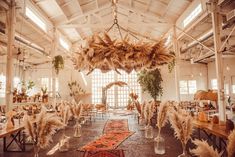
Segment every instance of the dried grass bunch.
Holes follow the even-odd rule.
[[[209,146],[209,145],[206,141],[202,140],[202,141],[197,139],[192,142],[197,146],[195,149],[189,151],[193,154],[193,155],[203,157],[220,157],[220,155],[217,150],[216,150],[211,146]]]
[[[83,105],[80,103],[76,104],[78,103],[73,103],[75,104],[70,105],[70,110],[74,118],[75,117],[77,119],[79,119],[81,117],[83,110]]]
[[[193,120],[190,114],[184,111],[180,110],[176,111],[177,110],[172,110],[170,116],[170,122],[175,133],[175,137],[179,139],[181,142],[184,148],[184,145],[185,147],[187,143],[191,136],[193,130],[193,126],[192,121]]]
[[[69,118],[70,120],[71,115],[70,111],[70,107],[67,102],[64,101],[61,105],[60,107],[62,108],[60,109],[62,121],[66,126],[68,123]]]
[[[130,42],[129,38],[127,36],[121,41],[111,39],[107,33],[102,36],[96,34],[91,37],[86,45],[81,48],[80,52],[74,54],[74,56],[72,59],[75,65],[75,69],[81,71],[85,70],[89,70],[88,74],[95,69],[101,69],[102,72],[107,72],[111,70],[115,70],[119,73],[117,69],[121,69],[129,73],[133,70],[139,71],[144,69],[149,70],[155,69],[159,66],[170,62],[174,59],[174,55],[169,54],[162,40],[161,42],[153,43],[140,42],[135,44]]]
[[[166,103],[161,103],[158,111],[157,124],[159,130],[158,131],[158,135],[160,135],[161,128],[164,127],[168,119],[169,103],[170,102],[164,102]]]
[[[153,116],[154,108],[154,106],[152,102],[149,102],[145,105],[144,110],[144,117],[146,121],[147,125],[150,125],[150,121]]]
[[[228,137],[228,142],[227,147],[228,157],[234,157],[235,155],[235,128],[230,134]]]
[[[145,116],[145,110],[146,102],[142,102],[144,103],[141,105],[140,118],[143,118],[144,120]]]
[[[32,119],[28,116],[26,115],[24,122],[25,130],[27,135],[29,135],[29,139],[33,141],[35,145],[41,148],[44,148],[48,146],[52,140],[52,135],[55,134],[56,130],[61,128],[64,126],[59,117],[58,117],[54,114],[47,114],[43,109],[36,119],[36,121],[32,121]]]

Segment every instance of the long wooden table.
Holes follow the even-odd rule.
[[[24,130],[24,126],[21,124],[22,125],[16,124],[15,124],[14,128],[10,129],[8,129],[4,128],[0,130],[0,138],[3,138],[3,150],[4,152],[9,151],[25,151],[25,135],[23,131]],[[17,150],[11,150],[11,148],[10,148],[13,143],[17,143],[15,144],[17,145],[19,149]],[[9,139],[11,140],[7,140],[7,138]]]
[[[230,132],[226,131],[226,127],[225,124],[213,124],[209,122],[202,122],[194,118],[193,123],[196,128],[198,128],[199,138],[201,138],[201,136],[200,132],[203,131],[207,137],[213,144],[220,151],[225,148],[227,144],[226,145],[227,138],[228,140],[229,133]],[[217,142],[218,140],[218,144]]]

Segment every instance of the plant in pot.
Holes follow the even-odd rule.
[[[153,99],[153,103],[155,110],[156,108],[156,107],[159,103],[160,102],[156,100],[161,96],[162,96],[163,93],[162,80],[163,82],[160,71],[159,69],[154,69],[156,70],[149,71],[145,70],[140,72],[138,75],[138,81],[140,85],[142,88],[143,92],[148,92]],[[153,116],[156,116],[156,112],[155,115]]]
[[[150,103],[152,105],[153,111],[155,107],[156,109],[156,104],[158,104],[157,102],[157,98],[162,95],[163,91],[162,84],[161,84],[163,80],[162,79],[161,74],[159,69],[154,69],[156,70],[149,71],[145,70],[141,71],[138,75],[138,81],[140,85],[142,88],[143,92],[148,92],[153,99],[154,101]],[[147,119],[148,123],[146,127],[146,129],[150,127],[151,130],[150,122],[149,118]],[[146,121],[146,116],[144,116],[145,118]],[[146,108],[148,106],[147,104]],[[149,117],[152,118],[152,117],[153,116]],[[156,112],[155,115],[156,117]]]
[[[56,73],[58,75],[60,70],[64,68],[64,60],[62,56],[60,55],[56,55],[58,56],[55,56],[52,62],[53,65]]]
[[[42,95],[42,102],[48,102],[48,100],[47,87],[45,86],[43,87],[41,87]]]

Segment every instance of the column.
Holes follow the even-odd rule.
[[[176,28],[174,25],[173,30],[173,47],[175,54],[176,58],[175,59],[175,65],[174,69],[175,75],[175,85],[176,99],[179,103],[180,100],[180,96],[179,85],[179,67],[180,57],[179,59],[180,54],[179,47],[176,34]]]
[[[57,30],[58,29],[54,28],[53,37],[52,47],[51,54],[52,59],[54,59],[54,57],[55,57],[58,45],[58,37]],[[52,83],[51,81],[52,85],[52,91],[53,103],[57,102],[56,101],[56,85],[55,87],[56,82],[56,78],[57,76],[54,68],[52,64]]]
[[[214,43],[215,59],[216,71],[218,90],[218,101],[219,113],[219,117],[220,121],[224,121],[226,120],[225,109],[226,111],[224,100],[224,82],[223,67],[222,52],[220,51],[221,43],[221,37],[220,32],[221,34],[222,25],[221,16],[219,12],[219,8],[217,4],[217,0],[213,0],[211,3],[212,10],[211,11],[213,28],[214,38]]]
[[[16,10],[15,12],[16,7],[15,0],[11,0],[10,3],[10,7],[6,15],[6,21],[7,43],[7,55],[6,72],[6,95],[5,99],[6,107],[6,111],[8,111],[11,109],[13,100],[12,88],[13,82],[13,52],[14,40],[15,32],[16,14]]]

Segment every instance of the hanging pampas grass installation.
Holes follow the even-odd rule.
[[[185,111],[179,110],[178,111],[172,110],[171,114],[170,115],[170,122],[175,133],[175,137],[180,140],[183,148],[183,154],[179,155],[179,157],[186,157],[188,156],[186,150],[186,145],[188,141],[191,137],[192,131],[193,131],[193,127],[192,120],[193,120],[190,114]]]
[[[95,69],[99,69],[103,72],[107,72],[111,70],[116,70],[119,74],[118,69],[125,70],[128,74],[133,70],[139,71],[142,70],[152,70],[162,65],[167,64],[172,61],[175,57],[174,55],[170,54],[165,46],[163,41],[161,41],[154,43],[145,42],[131,43],[127,36],[121,41],[116,40],[112,40],[109,35],[105,33],[101,36],[97,34],[93,35],[81,49],[76,53],[74,53],[72,60],[74,64],[76,69],[80,71],[87,70],[89,71],[88,74],[92,72]]]
[[[36,121],[32,121],[32,120],[29,116],[25,116],[24,121],[25,131],[31,141],[33,141],[35,153],[35,157],[37,157],[39,152],[40,148],[45,148],[49,145],[52,140],[52,136],[56,131],[58,129],[63,127],[64,126],[63,124],[57,116],[53,114],[47,114],[44,110],[37,116]]]
[[[233,130],[228,137],[228,142],[227,147],[228,157],[234,157],[235,155],[235,130]]]
[[[211,146],[209,146],[209,145],[206,141],[202,140],[202,141],[197,139],[192,142],[196,145],[196,148],[189,151],[194,155],[200,157],[220,157],[220,155],[217,150],[216,150]]]

